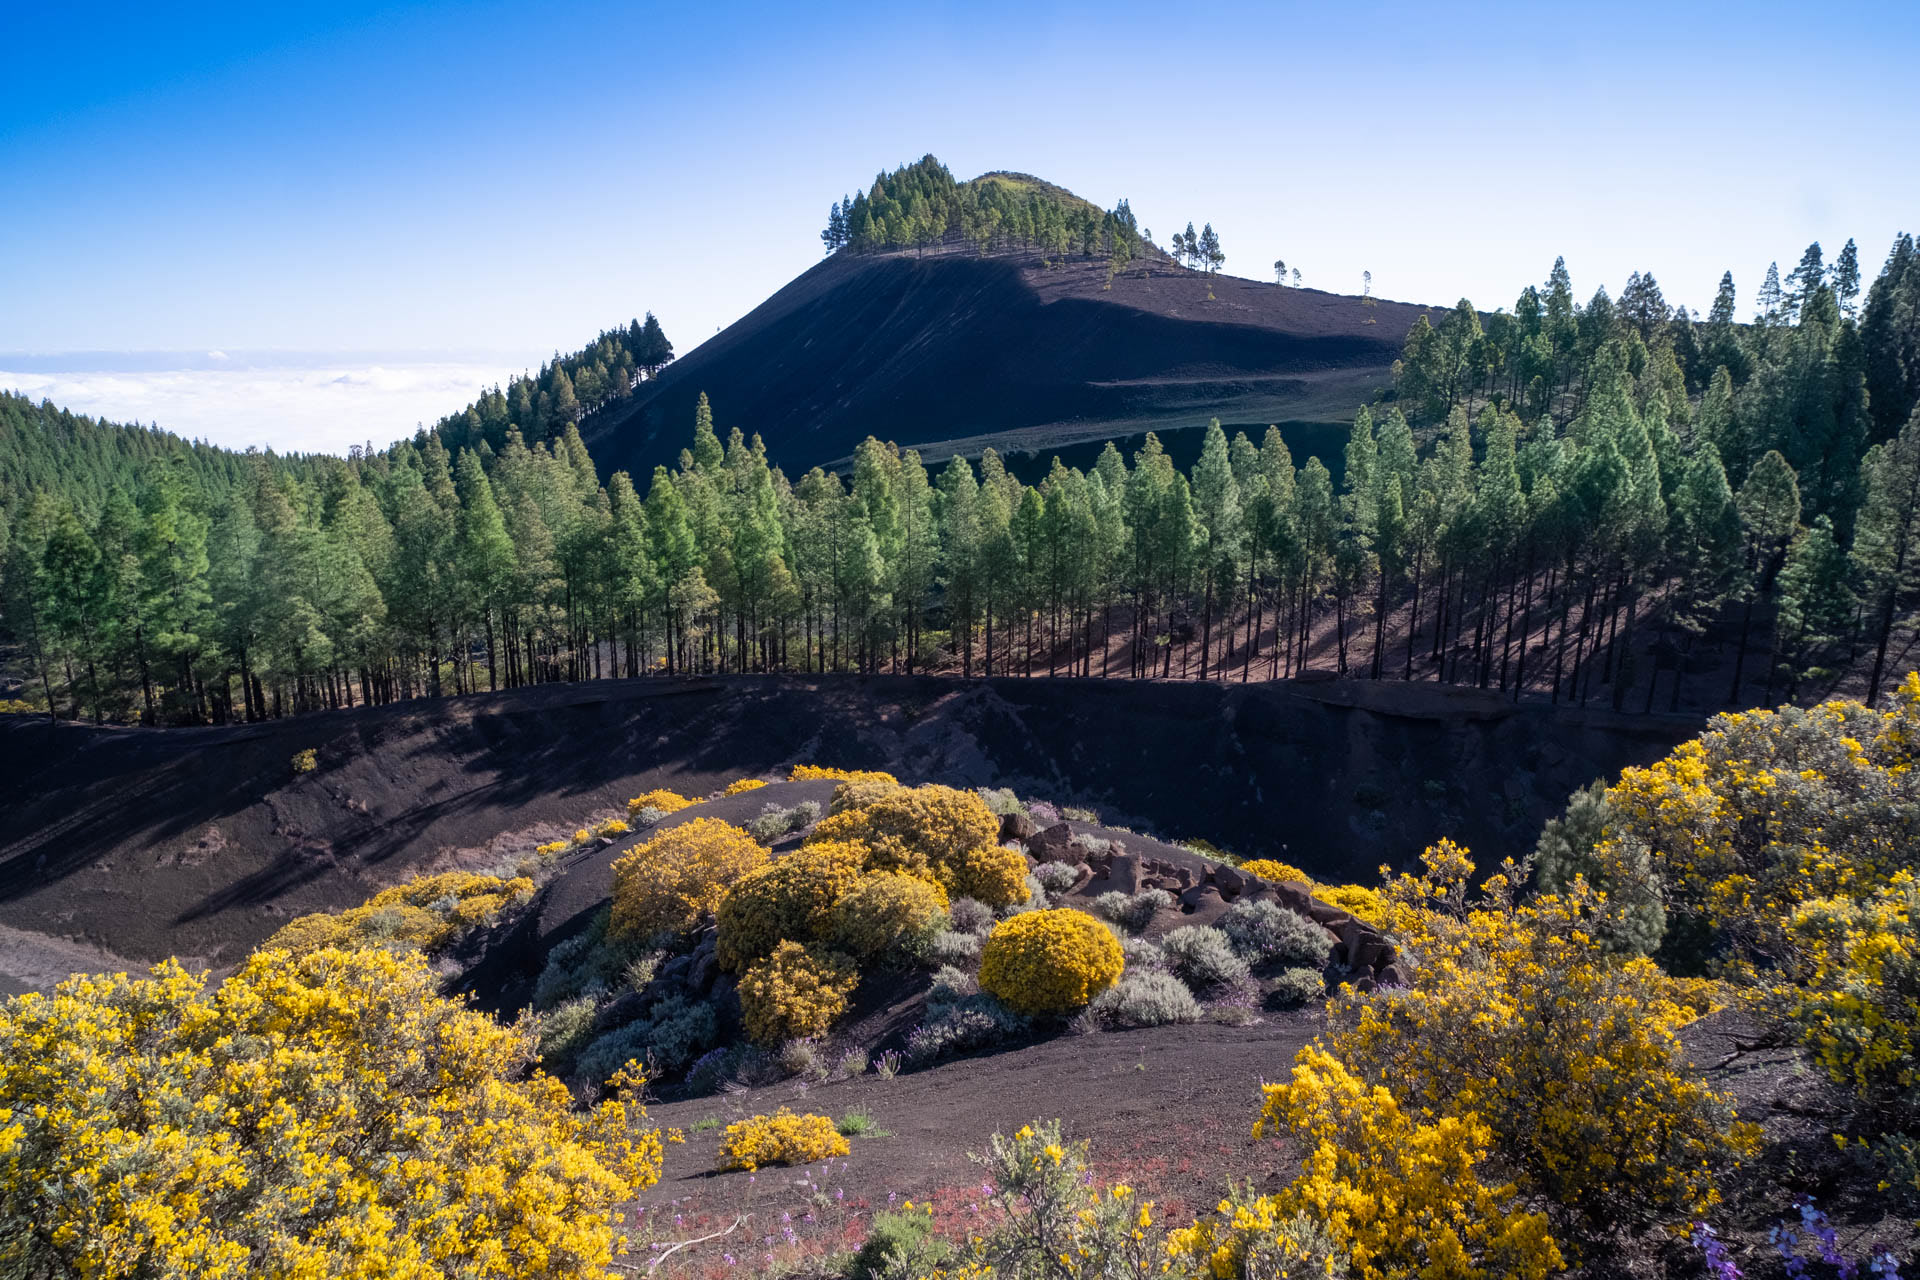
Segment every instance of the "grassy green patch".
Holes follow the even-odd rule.
[[[836,1124],[837,1131],[844,1137],[880,1138],[892,1136],[890,1132],[879,1127],[878,1123],[870,1113],[864,1110],[852,1110],[841,1117]]]

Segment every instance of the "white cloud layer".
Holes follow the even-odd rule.
[[[412,359],[291,355],[276,364],[261,356],[244,358],[216,351],[170,361],[151,357],[0,357],[0,387],[51,401],[73,411],[120,422],[154,423],[176,434],[238,449],[256,446],[283,452],[345,452],[351,444],[371,442],[378,448],[467,405],[483,387],[505,382],[525,366],[505,357]],[[179,365],[171,368],[144,367],[157,363]]]

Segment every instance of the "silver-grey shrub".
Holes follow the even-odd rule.
[[[1170,973],[1149,970],[1137,973],[1129,972],[1116,984],[1095,998],[1091,1008],[1110,1025],[1133,1028],[1197,1022],[1203,1013],[1189,988]]]
[[[1218,929],[1206,926],[1183,926],[1166,934],[1160,945],[1169,969],[1196,994],[1205,997],[1249,978],[1249,965],[1235,953],[1225,933]]]
[[[1324,967],[1332,944],[1323,928],[1300,914],[1267,900],[1250,900],[1234,904],[1221,919],[1218,926],[1227,936],[1237,953],[1252,966],[1275,965],[1319,969]]]
[[[1148,889],[1132,895],[1113,890],[1096,898],[1093,905],[1096,913],[1135,933],[1143,931],[1161,910],[1171,907],[1176,900],[1170,893],[1159,889]]]
[[[1032,874],[1032,878],[1038,881],[1044,890],[1050,894],[1058,894],[1069,890],[1077,883],[1079,876],[1079,868],[1071,863],[1047,862],[1039,865]]]
[[[990,929],[996,919],[993,908],[973,898],[963,896],[953,899],[949,909],[951,927],[958,932],[979,933]]]

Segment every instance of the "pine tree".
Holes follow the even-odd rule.
[[[1848,319],[1855,318],[1857,310],[1856,301],[1860,292],[1861,275],[1856,244],[1850,237],[1836,260],[1832,273],[1832,287],[1842,314]]]
[[[1858,521],[1850,558],[1863,588],[1863,599],[1873,607],[1875,656],[1868,683],[1867,704],[1876,705],[1882,684],[1886,657],[1900,602],[1920,584],[1920,558],[1915,545],[1920,536],[1920,410],[1916,410],[1897,438],[1870,450],[1861,464],[1867,493]]]

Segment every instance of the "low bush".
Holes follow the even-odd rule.
[[[1283,970],[1277,977],[1267,998],[1268,1006],[1278,1009],[1293,1009],[1324,999],[1326,995],[1326,984],[1322,971],[1315,968],[1298,967]]]
[[[1148,970],[1141,972],[1128,972],[1114,985],[1095,998],[1091,1007],[1102,1020],[1117,1027],[1140,1028],[1200,1021],[1202,1010],[1187,986],[1171,974],[1163,971]]]
[[[811,1039],[794,1039],[782,1044],[775,1055],[782,1071],[790,1076],[814,1083],[824,1081],[830,1072],[818,1043]]]
[[[1004,817],[1016,814],[1026,815],[1026,808],[1010,788],[982,788],[975,789],[977,793],[995,816]]]
[[[1176,900],[1170,893],[1160,889],[1147,889],[1131,895],[1118,891],[1109,891],[1094,899],[1093,908],[1096,913],[1133,933],[1142,932],[1150,925],[1159,912],[1174,905]]]
[[[993,908],[975,899],[962,895],[953,897],[948,911],[952,928],[958,931],[983,934],[993,926],[997,918]]]
[[[1031,874],[1044,891],[1050,894],[1059,894],[1068,891],[1078,882],[1080,871],[1078,867],[1070,863],[1046,862],[1039,864]]]
[[[1390,906],[1378,890],[1358,885],[1314,886],[1313,898],[1343,911],[1378,931],[1392,932],[1393,915]]]
[[[297,752],[293,755],[291,763],[293,772],[297,775],[313,772],[317,767],[317,749],[309,748]]]
[[[948,929],[935,934],[929,944],[927,958],[932,964],[946,966],[973,967],[978,963],[983,943],[983,934]]]
[[[1030,819],[1039,827],[1043,829],[1056,825],[1062,821],[1061,811],[1051,803],[1040,801],[1033,801],[1026,804],[1026,811]]]
[[[767,1165],[801,1165],[848,1154],[851,1148],[829,1117],[813,1114],[796,1115],[784,1106],[771,1116],[760,1115],[726,1126],[720,1143],[718,1169],[752,1171]]]
[[[1474,1117],[1429,1120],[1381,1088],[1372,1088],[1315,1045],[1301,1051],[1289,1083],[1264,1085],[1265,1105],[1255,1139],[1289,1133],[1308,1151],[1300,1176],[1274,1196],[1244,1196],[1234,1210],[1168,1234],[1173,1264],[1207,1268],[1215,1277],[1257,1274],[1248,1265],[1282,1228],[1293,1228],[1302,1216],[1324,1229],[1334,1250],[1349,1256],[1355,1280],[1383,1280],[1404,1276],[1498,1276],[1521,1280],[1544,1280],[1566,1266],[1543,1214],[1529,1211],[1513,1188],[1484,1178],[1494,1152],[1491,1132]]]
[[[1068,843],[1079,852],[1083,860],[1121,851],[1121,846],[1116,841],[1086,833],[1075,833]]]
[[[867,1238],[848,1264],[845,1274],[849,1280],[891,1280],[896,1276],[926,1277],[945,1274],[943,1269],[953,1256],[954,1246],[935,1234],[929,1215],[921,1212],[884,1210],[875,1214]]]
[[[951,965],[943,965],[935,971],[933,982],[928,994],[929,1010],[936,1010],[956,1004],[979,991],[978,982],[971,973]]]
[[[662,815],[667,815],[704,802],[699,799],[688,798],[666,789],[656,789],[629,800],[626,807],[630,816],[638,816],[643,810],[651,809]]]
[[[610,839],[615,839],[630,832],[632,828],[627,822],[617,818],[608,818],[597,824],[591,830],[591,835],[597,838]]]
[[[819,780],[838,780],[844,782],[882,782],[899,786],[896,778],[889,773],[881,771],[865,771],[837,769],[800,764],[793,767],[789,775],[789,781]]]
[[[913,876],[881,871],[863,877],[835,903],[830,936],[834,946],[862,960],[898,964],[925,953],[934,935],[943,931],[947,920],[947,896],[940,886]]]
[[[1121,939],[1126,972],[1131,973],[1137,970],[1151,970],[1166,971],[1166,958],[1158,945],[1143,938],[1128,936]]]
[[[594,997],[578,997],[564,1002],[539,1018],[538,1045],[542,1062],[550,1065],[570,1063],[591,1037],[597,1002]]]
[[[900,789],[900,784],[889,778],[877,778],[844,782],[836,787],[830,798],[828,809],[828,814],[837,814],[867,806]]]
[[[910,1032],[906,1044],[907,1060],[918,1067],[942,1058],[992,1048],[1027,1032],[1027,1021],[989,994],[976,993],[929,1006],[928,1021]]]
[[[0,1272],[19,1277],[500,1275],[504,1240],[538,1263],[516,1273],[601,1280],[615,1248],[619,1206],[658,1180],[663,1143],[622,1077],[611,1100],[581,1110],[555,1078],[532,1070],[537,1031],[531,1020],[506,1026],[438,991],[442,981],[420,956],[327,949],[302,956],[261,951],[216,985],[168,960],[146,976],[81,976],[62,982],[53,995],[0,1000],[0,1096],[8,1118],[0,1124]]]
[[[527,878],[506,879],[457,871],[418,878],[379,892],[361,906],[333,914],[322,913],[296,918],[270,937],[260,949],[285,950],[299,955],[326,948],[443,951],[473,931],[496,921],[502,912],[529,901],[536,886]]]
[[[715,1043],[720,1031],[715,1005],[676,994],[657,1002],[645,1018],[605,1033],[579,1053],[576,1074],[598,1085],[620,1071],[630,1061],[638,1061],[648,1068],[650,1074],[669,1075],[683,1070]]]
[[[1030,1016],[1066,1014],[1081,1008],[1120,977],[1125,962],[1120,944],[1104,926],[1083,912],[1065,909],[1029,912],[998,923],[988,937],[982,952],[980,986],[1015,1011]]]
[[[1197,995],[1210,996],[1249,978],[1249,967],[1234,950],[1225,933],[1218,929],[1206,926],[1183,926],[1168,933],[1160,943],[1169,970]]]
[[[1266,900],[1246,900],[1234,904],[1221,918],[1219,925],[1239,955],[1252,966],[1273,965],[1319,969],[1325,966],[1333,944],[1324,928],[1295,912]]]
[[[1311,884],[1312,880],[1308,875],[1293,865],[1278,860],[1268,859],[1251,859],[1239,864],[1239,870],[1271,882],[1295,881]]]
[[[739,985],[743,1022],[751,1039],[769,1048],[793,1039],[806,1039],[826,1033],[845,1009],[848,998],[858,983],[858,975],[848,958],[831,952],[811,951],[797,942],[785,941],[746,971]]]
[[[972,896],[997,906],[1024,900],[1025,858],[997,846],[999,823],[977,795],[938,785],[896,790],[860,808],[848,810],[820,822],[810,839],[848,839],[869,849],[868,870],[898,871],[940,881],[952,896]],[[1016,875],[1009,860],[1019,863]]]
[[[732,796],[759,789],[767,785],[765,780],[753,778],[742,778],[729,784],[723,791],[723,796]]]
[[[746,829],[760,842],[771,845],[785,835],[805,827],[818,815],[818,805],[810,805],[811,815],[804,815],[801,806],[787,807],[769,803],[758,816],[748,822]]]
[[[865,850],[848,842],[812,843],[744,877],[726,891],[717,909],[719,962],[727,972],[738,974],[788,940],[809,943],[826,940],[832,930],[835,905],[860,879]]]
[[[728,888],[768,863],[767,850],[744,831],[717,819],[697,818],[674,827],[634,847],[613,863],[614,888],[609,935],[617,940],[638,939],[664,932],[680,933],[692,928],[717,909]]]

